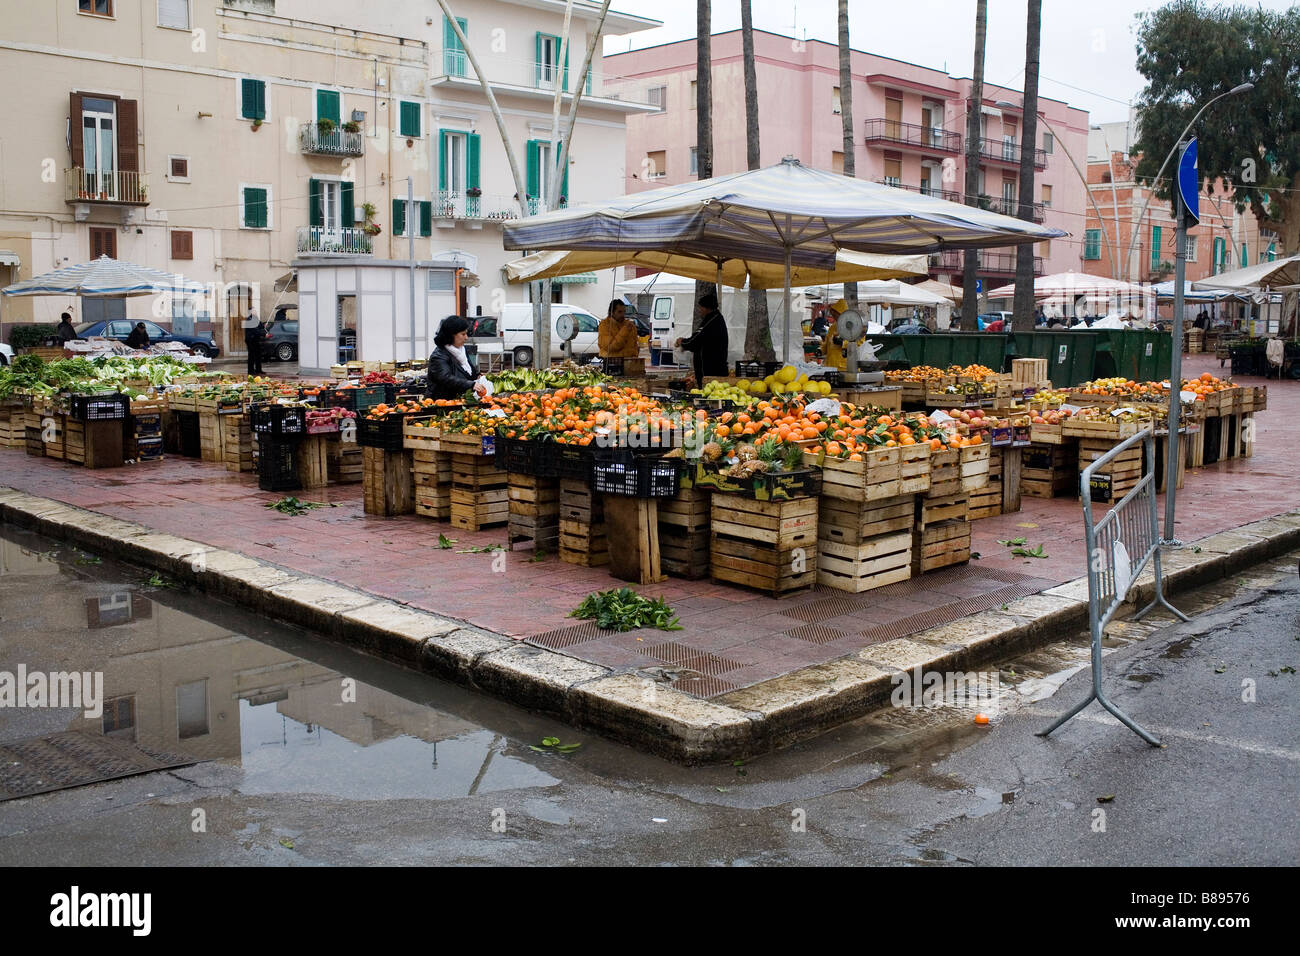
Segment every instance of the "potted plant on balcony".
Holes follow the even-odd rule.
[[[355,121],[349,121],[341,125],[342,131],[349,133],[358,133],[361,131],[361,127],[359,123]]]
[[[251,129],[255,132],[259,130],[262,126],[264,122],[261,117],[257,117],[252,120]]]
[[[361,229],[364,234],[373,238],[381,233],[381,226],[373,221],[374,217],[377,212],[377,207],[372,203],[367,202],[362,204],[363,221]]]
[[[336,128],[334,121],[327,117],[323,117],[318,119],[316,124],[319,135],[324,136],[328,136],[334,132]]]
[[[482,196],[482,190],[478,187],[471,187],[466,190],[467,197],[474,198],[478,198]]]

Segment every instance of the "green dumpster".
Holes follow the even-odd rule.
[[[943,333],[903,335],[882,334],[868,336],[868,340],[878,347],[877,358],[882,361],[904,361],[913,366],[922,365],[944,368],[954,365],[964,366],[978,364],[1001,372],[1005,366],[1009,336],[997,333],[982,334],[972,333]]]
[[[1081,331],[1042,331],[1013,333],[1010,347],[1014,358],[1039,358],[1048,360],[1048,376],[1057,388],[1074,386],[1100,376],[1096,372],[1097,350],[1101,337],[1105,332]]]
[[[1137,381],[1164,381],[1170,376],[1172,355],[1172,338],[1170,334],[1156,331],[1136,330],[1111,330],[1100,333],[1103,337],[1105,361],[1099,354],[1097,377],[1119,376]]]

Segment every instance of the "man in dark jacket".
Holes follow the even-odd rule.
[[[688,338],[676,340],[676,346],[693,352],[693,367],[697,386],[703,386],[705,376],[726,376],[728,372],[728,334],[725,320],[718,308],[718,300],[714,294],[707,294],[700,298],[697,308],[701,321],[698,331]]]
[[[255,310],[251,310],[242,324],[247,352],[247,372],[249,376],[262,373],[262,343],[266,336],[266,332]]]
[[[129,334],[126,340],[125,344],[132,349],[147,350],[150,346],[150,342],[147,330],[143,322],[138,322]]]
[[[66,343],[67,341],[79,339],[79,337],[71,323],[71,315],[66,312],[61,314],[60,322],[57,327],[57,335],[61,343]]]

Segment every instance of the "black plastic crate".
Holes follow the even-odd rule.
[[[778,371],[783,367],[783,363],[775,361],[755,361],[737,360],[734,367],[736,377],[750,379],[757,378],[761,379]]]
[[[258,452],[258,467],[259,489],[266,491],[280,491],[295,490],[301,487],[297,469],[296,443],[272,439],[259,441]]]
[[[356,443],[364,447],[371,447],[389,451],[401,451],[404,447],[404,428],[407,420],[419,413],[394,413],[379,419],[373,419],[360,414],[357,419]]]
[[[594,463],[592,471],[592,489],[599,493],[634,497],[638,496],[639,483],[638,476],[638,466],[636,462],[603,461]]]
[[[119,393],[110,393],[97,395],[71,395],[69,417],[75,421],[83,422],[125,419],[130,405],[129,398]]]
[[[675,497],[680,489],[681,469],[679,460],[650,457],[637,457],[631,460],[597,460],[593,466],[592,477],[593,490],[600,493],[645,498]]]
[[[140,461],[150,461],[162,459],[164,453],[163,442],[161,437],[155,438],[141,438],[135,440],[135,460]]]
[[[201,447],[199,421],[198,412],[182,411],[175,412],[178,421],[179,431],[179,446],[180,454],[185,457],[197,458],[201,457]]]
[[[539,466],[542,456],[540,452],[541,446],[539,442],[507,437],[504,431],[498,430],[496,434],[496,450],[498,466],[511,473],[541,477]]]
[[[251,410],[251,429],[260,435],[283,439],[304,437],[306,433],[306,408],[302,406],[288,406],[276,404],[254,406]]]
[[[590,482],[595,458],[594,451],[591,446],[584,446],[555,442],[547,442],[542,445],[543,452],[542,467],[545,472],[544,477],[566,478]]]

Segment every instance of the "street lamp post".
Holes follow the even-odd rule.
[[[1154,194],[1158,183],[1165,169],[1193,126],[1200,117],[1212,104],[1225,97],[1253,89],[1255,84],[1247,82],[1238,85],[1206,102],[1197,112],[1179,135],[1156,175],[1151,181],[1151,187],[1135,225],[1130,243],[1126,252],[1125,261],[1128,267],[1128,279],[1131,283],[1133,277],[1131,267],[1132,257],[1138,236],[1141,232],[1141,225]]]

